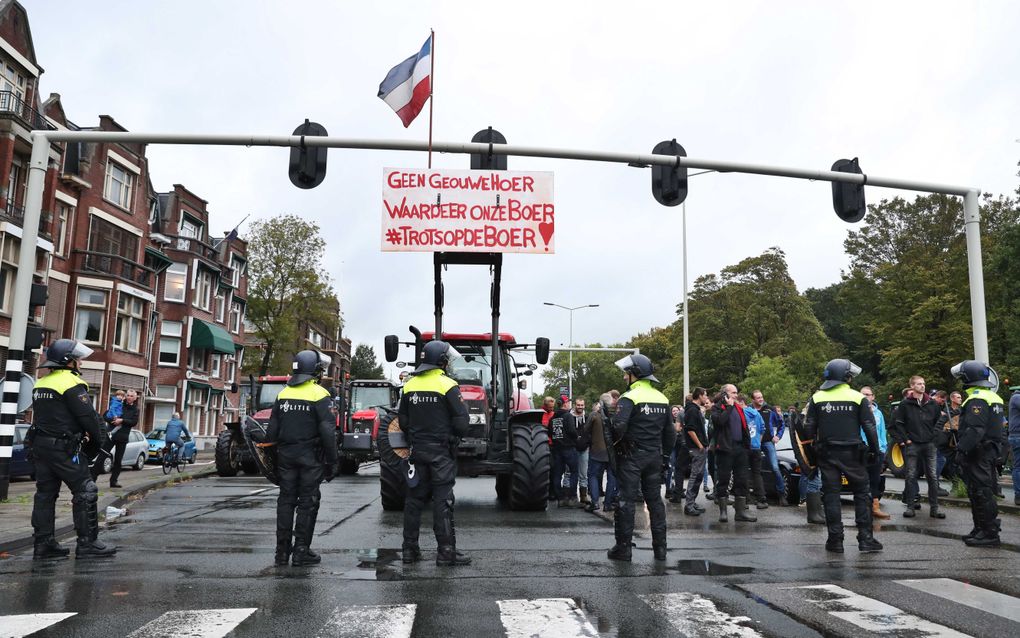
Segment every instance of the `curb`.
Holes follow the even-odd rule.
[[[101,499],[97,506],[102,524],[105,524],[105,511],[108,506],[120,508],[132,498],[163,487],[175,482],[180,478],[195,479],[215,474],[215,465],[211,465],[189,474],[167,475],[140,485],[121,495],[116,497],[111,500]],[[0,554],[11,553],[33,546],[34,540],[32,534],[28,536],[9,540],[0,541]],[[74,531],[73,521],[61,525],[58,519],[54,535],[58,540]]]
[[[969,509],[970,505],[969,500],[953,497],[939,497],[938,501],[940,506],[944,505],[954,507]],[[1014,505],[997,498],[998,502],[997,505],[999,512],[1016,515],[1020,515],[1020,506]],[[882,495],[887,498],[894,498],[898,500],[902,498],[902,492],[885,491]],[[928,497],[920,494],[919,498],[922,503],[928,503]]]

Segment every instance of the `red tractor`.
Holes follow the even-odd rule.
[[[225,429],[218,434],[215,450],[215,461],[217,472],[220,476],[236,476],[240,470],[247,474],[259,474],[259,467],[246,442],[242,429],[243,420],[225,424]],[[249,382],[249,412],[246,418],[252,418],[265,426],[269,421],[271,409],[280,391],[286,386],[289,376],[263,376]]]
[[[543,411],[531,409],[524,378],[533,374],[536,364],[516,363],[514,353],[533,347],[538,364],[547,363],[549,354],[549,339],[539,337],[534,344],[519,344],[512,335],[499,332],[498,327],[502,254],[435,253],[436,331],[423,334],[411,326],[414,341],[401,342],[395,334],[385,337],[385,358],[391,362],[397,361],[401,345],[414,347],[413,361],[401,361],[398,366],[414,366],[419,361],[424,344],[439,335],[462,355],[448,372],[459,384],[469,412],[469,431],[457,447],[458,476],[494,475],[497,498],[516,510],[542,510],[546,509],[550,474],[550,455],[548,434],[541,421]],[[489,265],[493,274],[492,291],[492,331],[488,333],[451,333],[442,331],[443,292],[441,277],[442,267],[448,264],[466,264]],[[382,504],[385,510],[402,510],[406,495],[406,480],[400,469],[399,459],[389,446],[386,430],[382,428],[378,441],[380,449],[380,487]]]
[[[361,463],[379,460],[378,436],[381,420],[389,413],[395,411],[400,394],[399,386],[387,380],[353,380],[348,386],[346,409],[338,439],[339,447],[339,470],[341,474],[350,475],[355,474]]]

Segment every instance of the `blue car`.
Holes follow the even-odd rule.
[[[24,444],[24,440],[29,428],[29,424],[16,424],[15,429],[10,469],[10,477],[13,478],[23,476],[29,477],[34,479],[34,466],[27,458],[27,452]]]
[[[151,463],[160,463],[162,460],[163,450],[165,446],[165,427],[157,427],[148,433],[146,437],[148,444],[148,456],[147,461]],[[184,443],[183,458],[187,463],[194,463],[197,458],[197,449],[194,440],[186,434],[182,432],[181,439]]]

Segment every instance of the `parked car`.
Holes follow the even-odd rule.
[[[160,463],[162,459],[163,451],[166,444],[165,439],[166,427],[157,427],[148,433],[145,438],[147,445],[147,461],[154,463]],[[182,432],[181,437],[184,444],[183,454],[182,458],[189,463],[194,463],[197,458],[197,448],[193,438]]]
[[[124,456],[121,464],[122,468],[128,468],[136,470],[142,470],[146,464],[148,444],[142,433],[138,430],[132,429],[129,434],[129,440],[126,446]],[[109,473],[112,469],[113,460],[111,456],[104,456],[102,471],[101,473]]]
[[[24,444],[24,438],[30,426],[27,424],[16,424],[14,436],[10,469],[10,477],[13,478],[22,476],[26,476],[34,479],[34,466],[27,458],[27,451]]]

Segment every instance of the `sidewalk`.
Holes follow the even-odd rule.
[[[125,508],[129,502],[151,490],[179,482],[215,473],[215,464],[210,460],[186,466],[182,473],[173,472],[165,476],[160,465],[148,465],[141,471],[123,469],[118,480],[123,488],[109,488],[109,474],[100,475],[96,483],[99,489],[98,508],[101,520],[105,520],[105,511],[108,506]],[[4,558],[7,553],[33,546],[31,516],[35,491],[35,482],[26,478],[11,480],[7,501],[0,502],[0,558]],[[56,505],[56,536],[59,538],[73,532],[71,512],[71,495],[66,485],[62,485]]]
[[[1011,477],[1007,474],[999,480],[1005,499],[998,499],[998,508],[1001,513],[1016,515],[1020,514],[1020,506],[1014,505],[1014,496]],[[891,476],[886,476],[885,498],[899,501],[902,497],[905,481]],[[968,508],[970,504],[968,498],[939,497],[939,505]],[[918,484],[921,503],[928,503],[926,479],[920,478]],[[949,481],[941,480],[939,485],[951,493],[953,484]],[[883,500],[883,504],[888,509],[895,506],[893,502]]]

